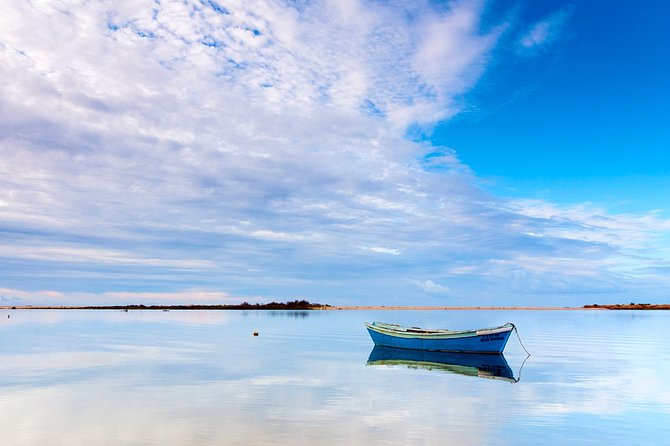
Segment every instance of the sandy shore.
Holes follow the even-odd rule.
[[[583,310],[586,308],[580,307],[540,307],[518,306],[332,306],[328,307],[321,307],[320,310],[376,310],[392,310],[409,311],[413,310],[424,311],[439,311],[468,310],[503,310],[507,311],[522,310]],[[588,308],[591,309],[605,309],[603,308]]]

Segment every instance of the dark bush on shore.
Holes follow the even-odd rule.
[[[120,305],[84,306],[31,306],[19,307],[23,309],[59,309],[63,310],[67,309],[74,310],[80,309],[85,310],[121,310],[125,311],[134,310],[236,310],[313,310],[331,307],[327,304],[311,303],[306,300],[296,300],[283,303],[274,301],[266,304],[244,302],[240,304],[225,305],[221,304],[205,305],[201,304],[187,305],[146,305],[142,304]],[[13,310],[18,307],[12,307]]]
[[[240,304],[224,305],[203,305],[199,304],[191,305],[149,305],[139,304],[116,306],[93,306],[71,307],[59,307],[62,309],[92,309],[135,310],[312,310],[330,306],[316,303],[311,303],[306,300],[295,300],[284,303],[274,301],[266,304],[244,302]]]
[[[239,305],[232,305],[226,306],[231,308],[250,309],[286,310],[308,310],[316,308],[323,307],[324,305],[309,302],[305,300],[295,300],[284,303],[274,301],[266,304],[260,304],[258,303],[252,304],[245,302]]]

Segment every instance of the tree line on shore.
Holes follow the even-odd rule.
[[[306,300],[296,300],[283,303],[284,302],[256,303],[252,304],[246,301],[240,304],[200,304],[178,305],[146,305],[142,304],[120,305],[80,306],[23,306],[19,307],[13,306],[12,309],[80,309],[103,310],[309,310],[325,308],[331,306],[326,304],[311,303]]]

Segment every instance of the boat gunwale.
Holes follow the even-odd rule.
[[[450,339],[474,337],[510,332],[514,329],[514,325],[509,322],[501,326],[474,330],[458,330],[434,329],[423,329],[416,327],[405,327],[395,324],[389,324],[376,321],[372,323],[365,322],[366,328],[385,335],[413,339]]]

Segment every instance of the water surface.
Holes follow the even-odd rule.
[[[181,445],[275,444],[306,445],[367,444],[467,445],[558,444],[665,444],[670,434],[670,312],[590,311],[377,311],[251,312],[233,311],[57,311],[25,310],[0,312],[0,443],[4,445]],[[375,363],[372,343],[362,323],[375,320],[434,328],[465,329],[499,325],[510,320],[518,326],[524,346],[533,354],[524,364],[526,354],[514,334],[503,355],[514,380],[486,379],[487,372],[467,364],[427,364],[415,359]]]

